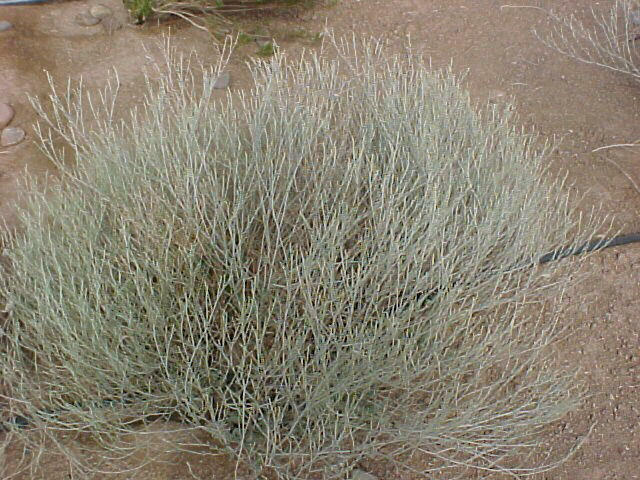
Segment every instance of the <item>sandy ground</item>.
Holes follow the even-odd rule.
[[[578,190],[584,194],[584,210],[599,205],[616,217],[616,227],[627,233],[640,231],[640,193],[613,162],[640,183],[639,148],[612,148],[593,153],[593,149],[610,144],[629,143],[640,138],[639,107],[640,87],[625,76],[573,61],[542,45],[530,31],[533,27],[543,34],[550,29],[544,8],[585,17],[593,2],[582,0],[504,0],[342,0],[332,7],[271,17],[263,20],[283,30],[300,26],[313,33],[322,30],[325,22],[339,34],[355,31],[387,38],[397,48],[410,35],[415,50],[430,58],[435,67],[452,64],[455,72],[469,71],[467,86],[477,101],[513,97],[523,126],[563,140],[554,152],[555,171],[566,170]],[[588,280],[570,290],[565,297],[564,318],[574,335],[558,345],[558,355],[566,365],[581,367],[580,379],[586,383],[590,397],[582,408],[549,430],[546,440],[550,447],[568,445],[589,435],[580,450],[564,466],[535,478],[550,480],[630,480],[640,478],[639,412],[640,404],[640,245],[631,245],[600,252],[587,262]],[[15,147],[0,149],[0,213],[11,223],[13,202],[19,195],[18,177],[25,167],[40,174],[53,169],[37,150],[31,125],[36,118],[24,94],[45,96],[49,91],[44,69],[59,82],[82,77],[90,88],[103,85],[111,67],[117,68],[125,100],[131,104],[139,100],[142,67],[159,59],[158,41],[171,27],[177,46],[196,49],[205,58],[215,53],[207,34],[184,23],[137,26],[127,24],[126,15],[116,0],[103,0],[121,16],[122,28],[79,27],[72,18],[92,4],[83,0],[24,7],[0,7],[0,20],[9,20],[15,28],[0,34],[0,101],[11,103],[18,113],[12,124],[27,129],[28,140]],[[190,470],[201,478],[222,479],[233,478],[233,467],[225,461],[167,455],[166,463],[151,465],[120,478],[191,479]],[[22,477],[53,480],[69,478],[67,463],[51,458],[42,470]],[[232,90],[250,85],[242,54],[232,60]],[[281,47],[294,53],[300,50],[302,41],[284,41]],[[409,479],[390,472],[372,471],[380,478]],[[601,2],[593,7],[607,9],[611,2]]]

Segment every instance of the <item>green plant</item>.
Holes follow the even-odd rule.
[[[146,21],[151,15],[166,16],[177,16],[197,27],[206,31],[213,30],[214,37],[219,23],[232,23],[226,17],[233,14],[257,11],[274,11],[279,9],[310,8],[315,4],[315,0],[235,0],[231,1],[219,0],[123,0],[132,17],[139,23]],[[226,26],[221,28],[226,31]]]
[[[411,454],[429,455],[433,461],[423,475],[459,466],[512,473],[542,471],[553,464],[526,466],[521,455],[538,446],[537,432],[575,407],[581,399],[568,374],[554,368],[547,348],[558,332],[557,314],[525,316],[527,304],[544,301],[562,287],[565,262],[532,269],[538,256],[566,243],[576,245],[588,239],[600,224],[576,215],[562,182],[545,178],[545,148],[536,148],[536,137],[516,131],[510,108],[475,111],[452,71],[433,72],[414,54],[392,58],[376,41],[341,42],[329,36],[317,54],[288,66],[281,55],[251,64],[256,88],[249,94],[214,99],[212,85],[226,61],[194,78],[189,61],[170,52],[157,82],[149,80],[145,106],[122,124],[114,118],[118,81],[96,98],[73,88],[51,94],[51,106],[32,98],[37,112],[57,137],[39,128],[42,148],[59,169],[62,183],[52,185],[47,196],[33,188],[19,234],[3,237],[11,267],[0,276],[0,296],[10,315],[0,342],[0,372],[10,391],[12,413],[30,419],[31,430],[9,426],[12,435],[34,448],[51,439],[79,470],[117,468],[105,450],[120,459],[136,448],[125,436],[150,418],[171,418],[208,437],[213,452],[229,452],[258,471],[266,468],[282,479],[341,478],[362,459],[384,459],[409,470]],[[104,465],[87,462],[88,441],[67,451],[57,439],[61,433],[87,433],[103,448]],[[55,146],[58,137],[66,141],[66,151]],[[175,449],[197,448],[185,442]]]
[[[259,48],[256,54],[262,57],[268,57],[272,56],[277,52],[277,48],[275,44],[272,42],[269,42],[262,44]]]
[[[537,33],[538,38],[549,47],[553,48],[563,54],[585,63],[592,64],[626,74],[631,75],[636,81],[640,81],[640,59],[636,45],[640,38],[640,3],[636,0],[617,0],[607,14],[597,14],[592,8],[591,13],[595,23],[594,27],[587,26],[573,15],[566,17],[561,17],[553,13],[549,14],[556,25],[552,32],[543,38]]]
[[[154,5],[153,0],[124,0],[125,6],[128,10],[137,23],[143,23],[148,18],[152,15]]]
[[[253,38],[249,35],[245,33],[242,32],[238,34],[237,43],[237,45],[241,46],[242,45],[246,45],[252,42]]]

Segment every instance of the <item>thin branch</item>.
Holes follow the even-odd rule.
[[[621,173],[627,177],[627,178],[632,184],[637,192],[640,194],[640,188],[638,185],[630,175],[619,165],[614,161],[612,159],[606,158],[604,159],[609,162],[617,168]]]
[[[632,147],[640,145],[640,143],[636,142],[635,143],[627,144],[616,144],[604,146],[599,147],[593,150],[592,149],[592,153],[607,149],[619,147]]]
[[[506,8],[528,8],[540,10],[546,13],[548,12],[544,9],[540,7],[535,6],[523,5],[524,6],[516,5],[503,5],[499,8],[501,9]]]

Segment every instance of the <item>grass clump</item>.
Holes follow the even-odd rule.
[[[150,419],[171,419],[210,438],[210,448],[234,455],[242,463],[284,479],[339,479],[363,460],[386,460],[408,469],[412,454],[429,455],[433,462],[418,473],[425,475],[459,466],[512,473],[542,471],[554,462],[526,466],[521,456],[537,446],[536,434],[579,403],[568,374],[553,369],[546,348],[558,332],[556,318],[521,314],[525,306],[556,292],[563,263],[530,269],[539,256],[574,239],[575,245],[589,239],[599,224],[576,215],[560,182],[545,179],[545,150],[535,149],[536,137],[517,131],[509,108],[476,111],[451,70],[433,72],[416,56],[388,57],[377,41],[344,42],[333,39],[310,57],[288,64],[282,54],[251,64],[256,87],[249,93],[214,99],[213,84],[225,62],[196,77],[187,60],[170,53],[158,82],[149,79],[145,105],[122,124],[115,120],[116,91],[103,91],[99,100],[74,88],[51,95],[51,106],[33,99],[41,118],[68,146],[63,153],[41,129],[42,148],[59,167],[62,183],[45,195],[33,190],[19,235],[4,237],[11,266],[1,277],[0,294],[9,316],[0,341],[0,372],[9,389],[11,414],[30,419],[31,429],[6,428],[33,448],[49,439],[61,449],[60,434],[87,434],[115,458],[127,456],[137,447],[123,439]],[[89,442],[64,452],[79,469],[98,468],[82,460]],[[176,449],[196,448],[191,444],[175,444]]]
[[[316,0],[123,0],[125,6],[136,23],[143,23],[153,16],[177,16],[202,29],[207,30],[206,24],[214,25],[218,23],[230,23],[226,17],[236,14],[252,12],[290,10],[301,8],[310,8],[316,4]]]
[[[545,44],[563,54],[585,63],[592,64],[631,76],[636,81],[640,81],[640,56],[637,49],[637,43],[640,39],[640,3],[636,0],[617,0],[607,13],[600,14],[591,9],[593,24],[588,26],[573,15],[565,18],[550,12],[551,18],[555,25],[552,33],[543,38],[536,34]]]
[[[124,0],[124,5],[128,10],[132,18],[134,19],[136,23],[143,23],[146,19],[150,18],[153,13],[153,9],[155,4],[153,0]]]
[[[278,48],[277,47],[272,40],[261,45],[260,45],[257,51],[257,55],[261,56],[262,57],[269,57],[273,55],[277,52]]]

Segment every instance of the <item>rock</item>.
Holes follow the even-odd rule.
[[[100,4],[92,6],[89,10],[90,15],[101,20],[106,18],[112,16],[113,12],[110,8]]]
[[[213,86],[214,89],[222,89],[227,88],[230,82],[230,76],[229,72],[223,72],[216,80]]]
[[[0,130],[1,130],[8,126],[15,114],[14,109],[8,104],[4,103],[0,103]]]
[[[353,469],[351,476],[351,480],[379,480],[373,475],[368,473],[361,470],[355,469],[354,471]]]
[[[94,16],[89,13],[81,13],[75,16],[75,23],[81,26],[93,26],[99,23],[100,19]]]
[[[11,29],[13,26],[10,22],[2,20],[1,22],[0,20],[0,32],[2,32]]]
[[[24,139],[26,134],[24,130],[18,127],[5,128],[0,135],[0,146],[5,147],[11,146],[19,143]]]

